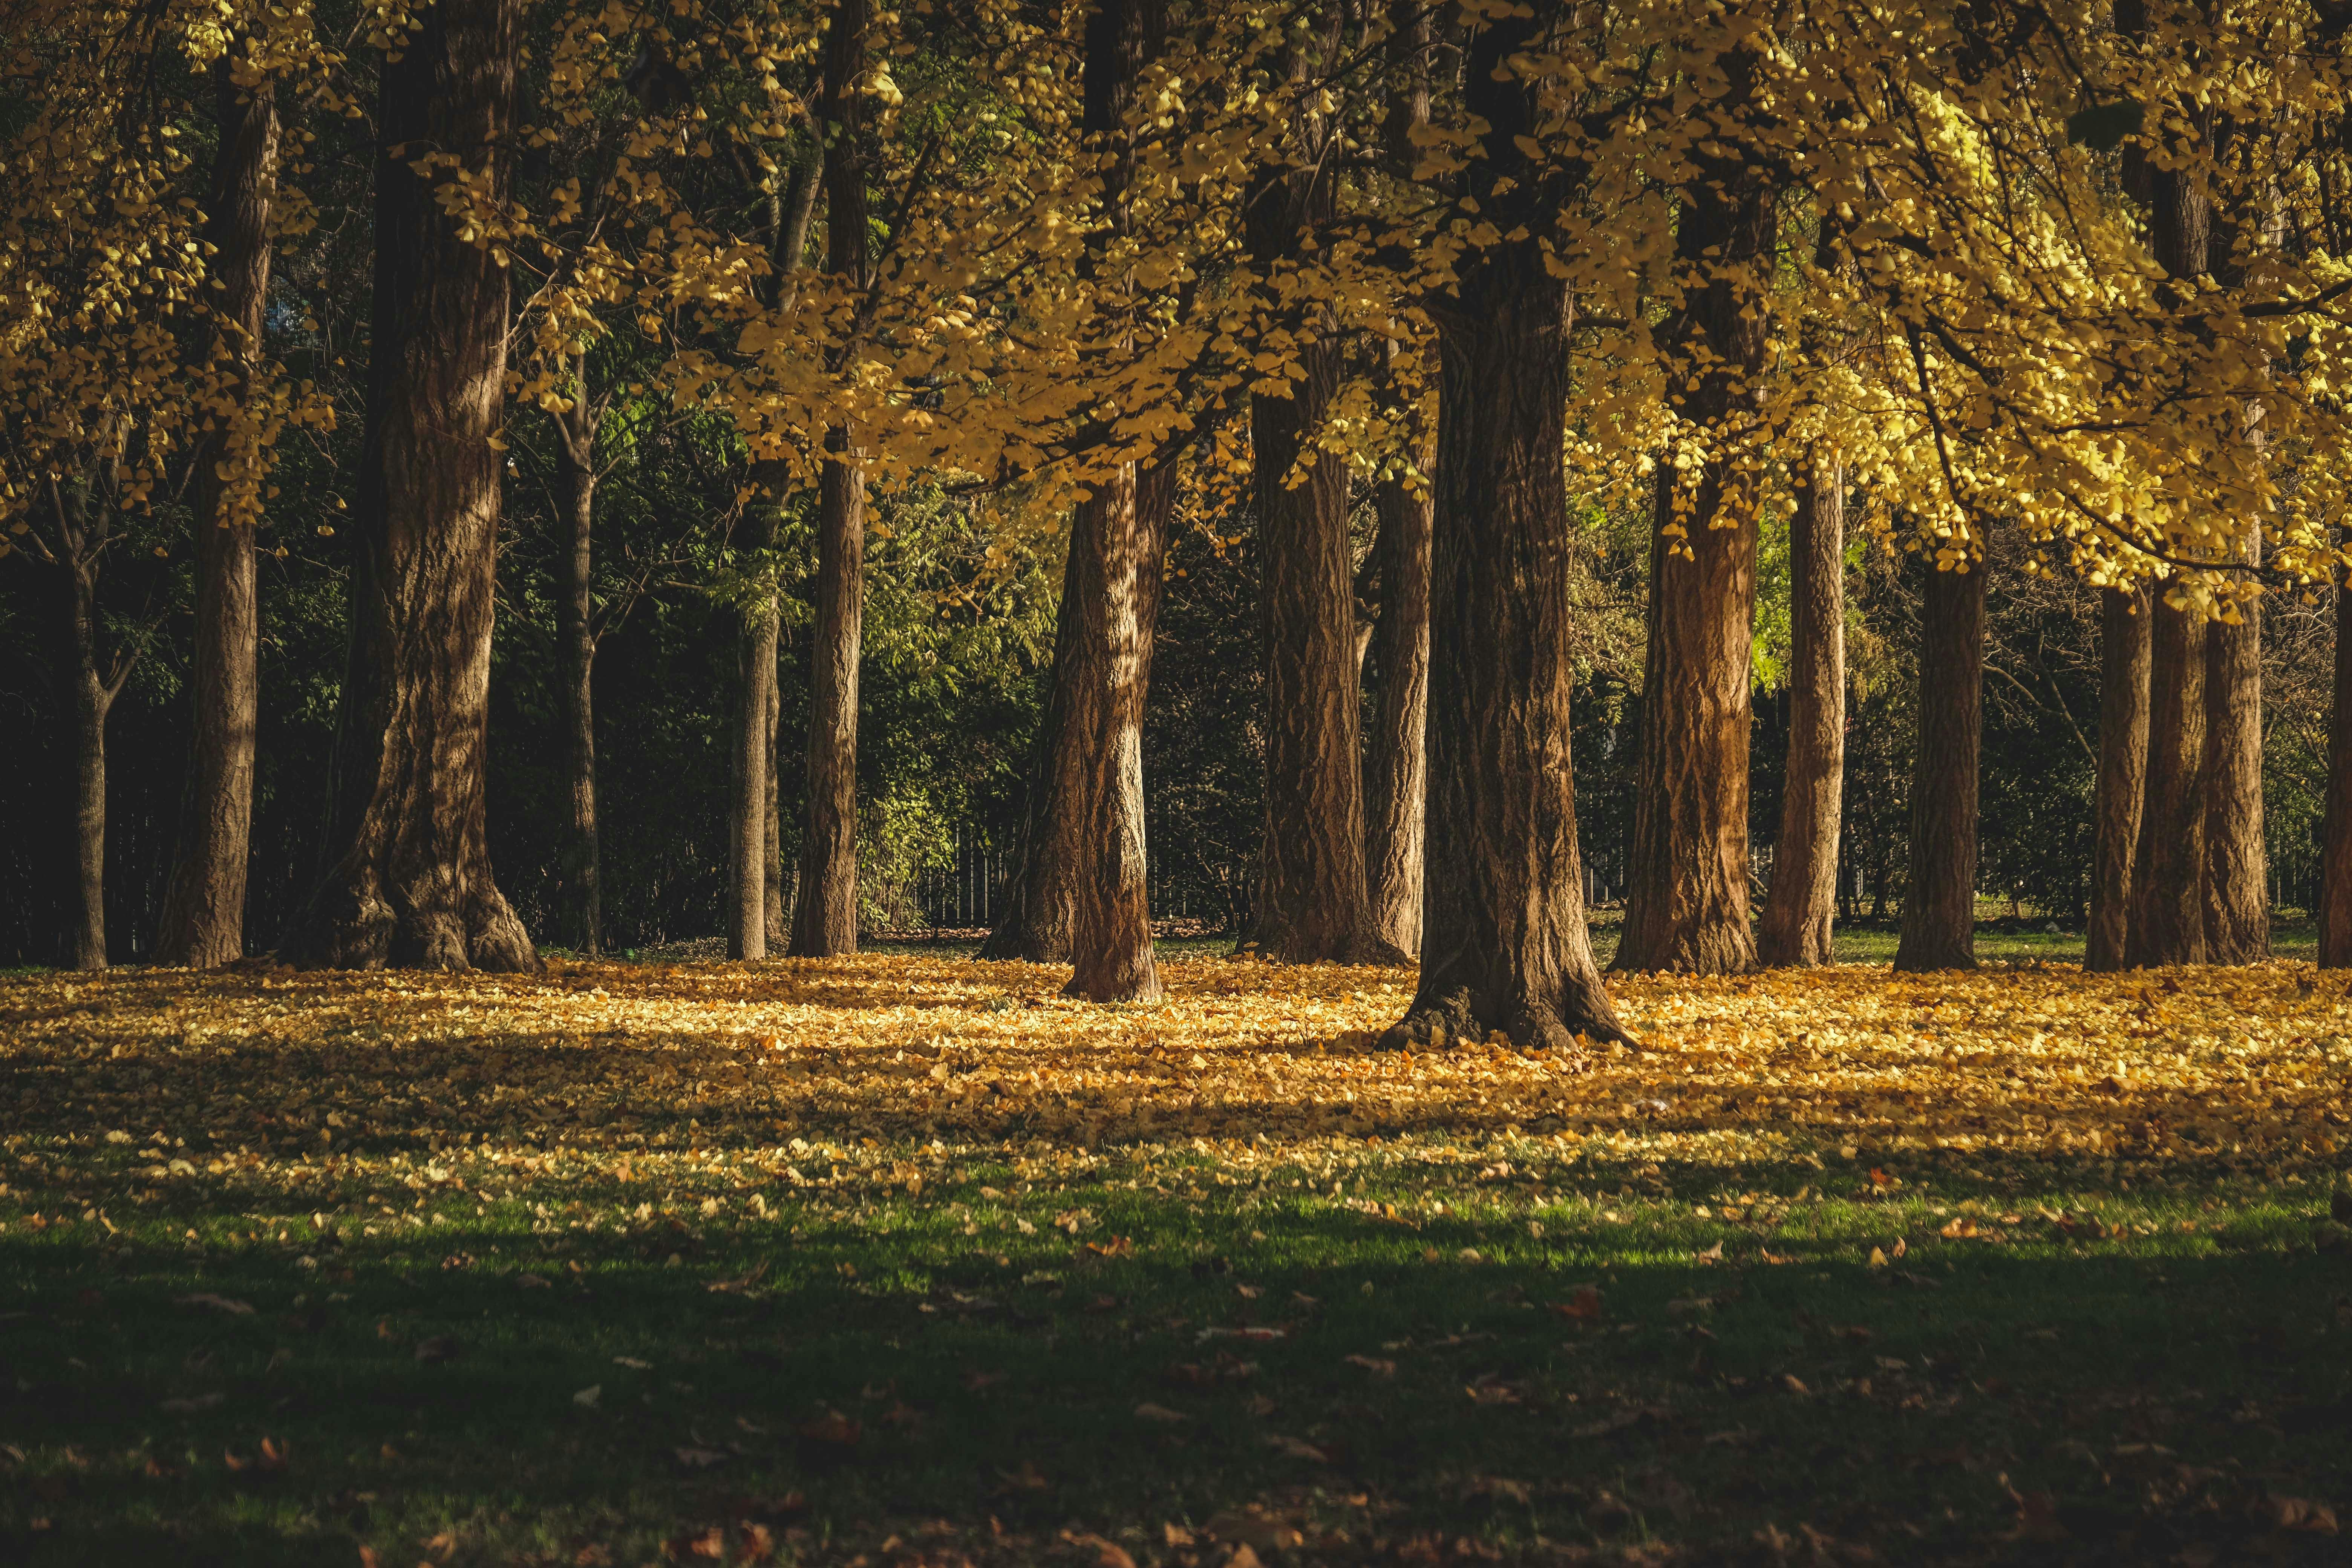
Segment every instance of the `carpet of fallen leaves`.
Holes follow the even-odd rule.
[[[747,965],[559,964],[543,981],[467,975],[244,973],[205,980],[157,972],[0,980],[12,1131],[96,1150],[110,1133],[158,1148],[152,1180],[174,1178],[162,1142],[196,1131],[284,1160],[360,1157],[444,1141],[453,1131],[586,1152],[772,1144],[780,1161],[793,1141],[929,1138],[965,1146],[1045,1138],[1077,1144],[1535,1133],[1704,1163],[1922,1148],[2332,1163],[2348,1135],[2343,1086],[2352,1064],[2352,996],[2304,964],[2086,977],[2071,967],[2031,965],[1922,978],[1854,967],[1720,980],[1616,979],[1613,992],[1643,1046],[1575,1058],[1521,1055],[1499,1040],[1407,1056],[1370,1048],[1412,993],[1406,973],[1325,966],[1290,970],[1202,957],[1162,964],[1169,997],[1159,1006],[1102,1007],[1059,999],[1056,971],[927,955]]]
[[[2346,1152],[2352,1003],[2341,979],[2300,964],[2096,976],[2039,962],[1926,978],[1855,966],[1722,980],[1618,979],[1612,988],[1641,1048],[1525,1056],[1499,1038],[1408,1055],[1372,1048],[1412,993],[1409,973],[1183,957],[1163,962],[1164,1004],[1109,1008],[1061,1001],[1058,972],[919,952],[758,964],[557,963],[544,977],[150,972],[0,977],[0,1243],[34,1309],[0,1314],[55,1332],[108,1310],[108,1278],[140,1282],[169,1310],[258,1334],[277,1306],[314,1331],[331,1303],[399,1287],[373,1336],[419,1370],[454,1362],[483,1329],[401,1328],[424,1279],[568,1310],[594,1320],[669,1281],[730,1308],[825,1279],[882,1333],[986,1319],[1055,1345],[1067,1310],[1113,1367],[1153,1333],[1189,1349],[1133,1410],[1133,1429],[1181,1444],[1208,1394],[1243,1396],[1260,1345],[1303,1342],[1343,1310],[1287,1288],[1281,1320],[1228,1268],[1284,1268],[1284,1216],[1358,1221],[1375,1243],[1325,1226],[1303,1284],[1334,1258],[1388,1258],[1419,1322],[1476,1299],[1565,1334],[1622,1332],[1679,1382],[1596,1363],[1590,1379],[1452,1363],[1492,1332],[1347,1341],[1346,1376],[1457,1410],[1559,1421],[1545,1447],[1664,1433],[1727,1471],[1774,1449],[1759,1417],[1712,1414],[1707,1400],[1843,1401],[1874,1421],[2025,1405],[1936,1340],[1926,1353],[1799,1305],[1804,1363],[1780,1347],[1796,1298],[1782,1290],[1747,1373],[1717,1369],[1708,1323],[1766,1310],[1745,1270],[1845,1290],[1837,1259],[1908,1301],[1942,1289],[1922,1258],[2087,1257],[2153,1237],[2220,1279],[2238,1257],[2301,1255],[2341,1288],[2352,1233],[2325,1215]],[[672,1561],[856,1560],[1241,1568],[1314,1545],[1307,1520],[1325,1519],[1324,1560],[1354,1560],[1336,1516],[1397,1563],[1492,1557],[1485,1540],[1374,1531],[1383,1503],[1370,1489],[1276,1488],[1202,1523],[1138,1522],[1122,1540],[1020,1510],[1043,1477],[1004,1451],[980,1512],[926,1539],[884,1524],[828,1557],[810,1540],[805,1500],[732,1500],[666,1543]],[[2234,1533],[2182,1548],[2294,1556],[2336,1539],[2329,1503],[2137,1441],[2080,1449],[2098,1478],[2070,1493],[2000,1468],[1979,1435],[1906,1461],[1966,1469],[2005,1522],[1969,1563],[2090,1550],[2082,1495],[2116,1496],[2119,1517],[2227,1515]],[[1450,1473],[1431,1483],[1455,1500],[1528,1515],[1570,1510],[1572,1529],[1642,1561],[1648,1523],[1693,1506],[1689,1485],[1653,1467],[1604,1485]],[[803,1468],[892,1421],[925,1422],[891,1384],[787,1419]],[[1811,1523],[1742,1537],[1742,1562],[1886,1561]],[[1119,1273],[1241,1294],[1240,1327],[1201,1326],[1194,1303],[1116,1320],[1151,1289]],[[1262,1437],[1279,1459],[1344,1468],[1347,1404],[1323,1426]],[[2316,1295],[2305,1326],[2256,1330],[2267,1378],[2308,1347],[2339,1354]],[[705,1432],[706,1410],[657,1449],[689,1475],[749,1450]],[[138,1405],[200,1422],[222,1397],[186,1368]],[[2233,1255],[2214,1197],[2224,1183],[2278,1198]],[[2179,1420],[2206,1394],[2104,1391],[2117,1421]],[[604,1349],[600,1381],[561,1397],[582,1420],[650,1362]],[[1880,1244],[1805,1213],[1832,1192],[1888,1215]],[[242,1485],[288,1465],[274,1436],[224,1457]],[[0,1459],[56,1478],[88,1457],[0,1443]],[[1052,1306],[1008,1318],[972,1279],[1049,1291]],[[2096,1201],[2135,1186],[2190,1196],[2165,1213]],[[1470,1267],[1528,1270],[1507,1292],[1460,1282]],[[576,1551],[478,1561],[616,1562],[586,1536]],[[1367,1313],[1393,1289],[1366,1275],[1340,1301]],[[2017,1362],[2062,1352],[2050,1329],[2025,1331]],[[2352,1426],[2314,1384],[2307,1424]],[[1004,1374],[980,1367],[958,1374],[975,1401]],[[2229,1419],[2285,1432],[2249,1397]],[[2054,1381],[2047,1419],[2078,1417]],[[1570,1258],[1584,1282],[1544,1284]],[[896,1246],[888,1278],[859,1267]],[[1620,1288],[1618,1261],[1654,1276]]]

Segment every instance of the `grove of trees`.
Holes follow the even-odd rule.
[[[26,1],[7,9],[0,240],[0,720],[16,741],[0,788],[0,958],[536,971],[542,942],[585,953],[719,933],[731,957],[853,953],[965,829],[989,843],[986,955],[1066,964],[1076,998],[1153,998],[1153,900],[1175,880],[1261,959],[1421,965],[1391,1044],[1501,1032],[1528,1047],[1623,1037],[1588,933],[1588,898],[1622,891],[1615,969],[1715,974],[1829,962],[1835,922],[1899,910],[1898,970],[1970,967],[1981,894],[2086,923],[2090,969],[2258,961],[2284,886],[2318,914],[2320,963],[2352,966],[2352,655],[2344,363],[2352,347],[2352,6],[2327,0],[1703,4],[1683,0],[435,0],[418,6]]]

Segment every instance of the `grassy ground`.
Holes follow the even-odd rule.
[[[2096,980],[2034,963],[1925,982],[1870,971],[1618,987],[1646,1049],[1561,1062],[1482,1045],[1411,1058],[1368,1052],[1411,976],[1171,957],[1167,1004],[1110,1010],[1058,1003],[1052,972],[907,952],[843,963],[560,965],[545,979],[121,974],[0,980],[0,1563],[960,1563],[1210,1565],[1306,1562],[2181,1563],[2341,1561],[2333,1510],[2352,1501],[2352,1261],[2322,1224],[2343,1157],[2347,1004],[2302,965]]]

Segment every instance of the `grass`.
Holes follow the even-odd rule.
[[[564,966],[547,978],[43,976],[0,980],[0,1108],[11,1108],[0,1180],[0,1562],[42,1563],[1121,1563],[1544,1561],[2334,1563],[2352,1436],[2352,1259],[2312,1245],[2336,1173],[2346,1007],[2294,968],[2106,983],[2017,971],[1928,985],[1844,970],[1785,983],[1627,984],[1653,1050],[1572,1071],[1481,1047],[1409,1061],[1364,1058],[1354,1035],[1400,1002],[1409,977],[1172,959],[1163,1009],[1083,1010],[1051,1002],[1049,972],[906,955],[834,965]],[[1923,1093],[1886,1070],[1901,1039]]]

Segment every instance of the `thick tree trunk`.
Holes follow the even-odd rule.
[[[1370,648],[1376,685],[1376,702],[1365,754],[1366,862],[1371,951],[1394,962],[1411,963],[1421,946],[1426,773],[1425,731],[1428,693],[1432,497],[1391,479],[1381,481],[1376,492],[1378,531],[1374,547],[1381,600]],[[1423,468],[1434,459],[1423,453]]]
[[[2136,968],[2206,963],[2204,901],[2208,863],[2206,831],[2210,756],[2207,742],[2208,623],[2200,614],[2165,605],[2159,590],[2152,611],[2148,752],[2146,790],[2132,880],[2132,913],[2126,946],[2126,963]]]
[[[2262,653],[2262,605],[2258,597],[2242,603],[2238,624],[2210,623],[2207,630],[2205,695],[2207,708],[2205,834],[2207,870],[2203,889],[2206,962],[2238,966],[2259,962],[2270,953],[2270,923],[2263,785]],[[2259,542],[2250,545],[2248,561],[2259,564]]]
[[[1076,883],[1086,863],[1080,837],[1090,754],[1070,722],[1080,684],[1101,678],[1079,645],[1081,607],[1102,592],[1092,574],[1093,558],[1076,547],[1075,535],[1066,569],[1045,710],[1032,763],[1015,866],[1003,889],[1003,910],[976,956],[982,959],[1070,963]],[[1138,477],[1137,509],[1144,557],[1138,632],[1147,693],[1157,617],[1165,589],[1162,569],[1173,507],[1177,458],[1166,455],[1141,468]]]
[[[1073,532],[1071,582],[1080,589],[1074,647],[1081,677],[1074,682],[1069,722],[1075,742],[1085,753],[1077,822],[1078,867],[1073,888],[1072,976],[1064,994],[1097,1002],[1155,1000],[1162,994],[1154,959],[1148,896],[1140,725],[1149,672],[1148,618],[1159,566],[1156,540],[1139,503],[1136,470],[1126,465],[1097,483],[1094,495],[1078,507]]]
[[[1909,875],[1904,896],[1901,931],[1894,968],[1907,973],[1972,969],[1984,642],[1988,563],[1978,558],[1961,571],[1929,569],[1923,586],[1918,708],[1918,741],[1913,777]]]
[[[1754,968],[1757,955],[1749,924],[1748,752],[1752,716],[1749,690],[1758,541],[1755,488],[1745,468],[1721,459],[1707,461],[1684,510],[1673,466],[1658,466],[1637,788],[1623,929],[1613,969],[1728,974]],[[1696,376],[1698,386],[1678,400],[1684,416],[1718,438],[1737,438],[1757,403],[1747,381],[1759,367],[1769,342],[1769,314],[1762,307],[1777,232],[1771,193],[1752,172],[1713,168],[1686,195],[1675,241],[1677,268],[1708,280],[1688,293],[1672,358],[1678,376]],[[1734,96],[1745,99],[1752,68],[1745,54],[1732,57]]]
[[[1261,647],[1266,703],[1264,755],[1265,818],[1250,933],[1258,956],[1280,962],[1350,962],[1370,954],[1360,750],[1361,702],[1346,463],[1314,444],[1339,384],[1340,342],[1327,312],[1317,307],[1268,301],[1269,310],[1304,311],[1286,321],[1296,370],[1285,395],[1253,394],[1251,407],[1255,503],[1259,543]],[[1310,156],[1259,180],[1248,207],[1248,237],[1255,265],[1271,279],[1294,268],[1302,238],[1332,216],[1332,174],[1325,160]],[[1314,116],[1302,116],[1296,132],[1310,155],[1322,132]],[[1306,51],[1293,51],[1298,69],[1307,66]]]
[[[588,389],[586,355],[578,359],[578,387],[573,409],[557,417],[556,497],[568,538],[562,591],[557,600],[559,691],[565,741],[570,819],[560,861],[569,936],[577,952],[593,957],[601,952],[601,897],[592,672],[597,646],[593,619],[593,525],[595,482],[594,454],[597,417]]]
[[[193,528],[195,547],[196,609],[192,658],[192,747],[177,852],[159,923],[156,963],[208,969],[242,958],[257,714],[257,603],[256,518],[237,518],[219,467],[227,453],[223,436],[206,440],[194,465]],[[214,67],[220,132],[205,237],[215,248],[213,275],[222,286],[213,307],[230,327],[215,341],[238,360],[248,401],[256,390],[270,259],[268,226],[276,188],[278,123],[271,82],[239,92],[226,56]]]
[[[2126,967],[2133,877],[2147,787],[2149,740],[2151,598],[2144,588],[2110,588],[2102,591],[2100,745],[2096,790],[2096,835],[2084,967],[2087,972],[2115,972]]]
[[[1439,320],[1441,373],[1431,601],[1427,831],[1422,968],[1416,997],[1382,1042],[1391,1046],[1477,1038],[1499,1029],[1524,1048],[1572,1047],[1578,1037],[1625,1039],[1591,954],[1586,925],[1570,759],[1572,658],[1570,557],[1561,451],[1569,392],[1566,287],[1549,272],[1542,243],[1561,197],[1528,168],[1518,141],[1531,132],[1535,104],[1503,63],[1532,36],[1533,20],[1512,16],[1473,36],[1464,75],[1466,107],[1488,124],[1469,188],[1495,224],[1523,233],[1476,254]]]
[[[2352,579],[2334,591],[2336,626],[2322,852],[2318,963],[2321,968],[2352,968]]]
[[[856,764],[859,659],[862,642],[862,585],[866,499],[863,471],[852,462],[828,457],[822,470],[814,632],[811,645],[811,696],[805,770],[806,804],[790,955],[800,957],[847,955],[857,952]],[[846,432],[836,432],[836,450],[845,447]]]
[[[1833,963],[1832,934],[1836,901],[1845,721],[1843,463],[1839,454],[1814,453],[1791,520],[1791,687],[1790,732],[1781,820],[1770,885],[1759,931],[1759,961],[1772,966],[1815,966]]]
[[[331,787],[326,873],[292,923],[282,950],[303,965],[373,968],[385,964],[537,971],[533,944],[492,879],[486,832],[485,759],[501,459],[490,443],[501,422],[509,303],[507,271],[487,247],[467,241],[436,198],[439,181],[413,168],[428,153],[453,155],[473,174],[475,190],[495,205],[509,199],[520,11],[516,0],[442,0],[418,14],[404,51],[383,66],[377,128],[375,272],[366,430],[359,468],[351,588],[352,639]]]

